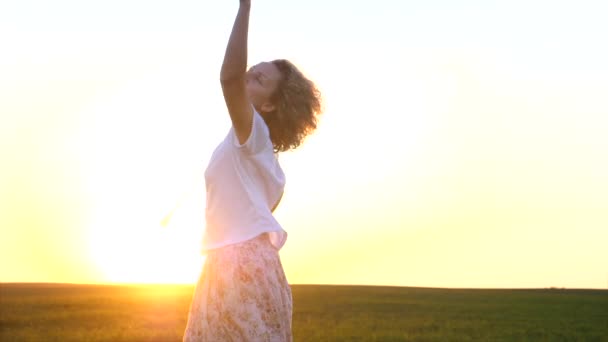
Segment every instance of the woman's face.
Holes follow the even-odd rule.
[[[246,78],[246,89],[249,100],[260,114],[271,112],[275,109],[275,105],[270,100],[280,81],[282,76],[278,68],[272,62],[263,62],[253,66],[247,71]]]

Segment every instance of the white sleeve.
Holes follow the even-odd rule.
[[[269,134],[269,130],[260,114],[253,107],[253,116],[251,132],[245,143],[241,145],[233,128],[232,133],[232,138],[233,144],[236,148],[244,151],[250,154],[256,154],[266,149],[273,149]]]

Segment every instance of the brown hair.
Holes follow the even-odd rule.
[[[314,83],[307,78],[298,70],[296,66],[289,61],[284,59],[279,59],[271,62],[281,71],[282,77],[275,91],[271,97],[271,101],[275,104],[276,109],[268,115],[264,115],[265,120],[270,132],[270,137],[274,147],[275,152],[282,152],[297,148],[303,141],[305,137],[316,129],[317,125],[317,116],[322,113],[321,102],[321,95]]]

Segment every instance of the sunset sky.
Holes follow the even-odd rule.
[[[289,58],[317,83],[324,96],[325,111],[314,134],[299,149],[279,156],[287,178],[286,192],[275,215],[289,235],[280,255],[290,284],[343,284],[494,288],[533,287],[608,288],[608,43],[608,4],[604,1],[320,1],[253,1],[250,24],[249,64],[277,58]],[[202,176],[211,153],[231,125],[219,87],[219,70],[239,1],[145,1],[141,0],[71,1],[4,1],[0,6],[0,282],[122,283],[127,282],[195,283],[205,258],[198,253],[204,226],[204,182]],[[159,223],[179,203],[171,222],[166,228]]]

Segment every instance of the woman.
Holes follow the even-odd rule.
[[[183,341],[292,341],[292,294],[278,254],[288,235],[272,215],[283,194],[285,177],[277,159],[278,153],[295,148],[301,144],[304,138],[316,128],[317,116],[321,112],[320,95],[314,84],[309,80],[289,61],[281,60],[260,63],[247,70],[247,47],[250,1],[241,0],[226,51],[220,77],[222,89],[232,126],[226,137],[214,152],[205,173],[207,198],[206,207],[206,225],[202,249],[206,260],[194,293]]]

